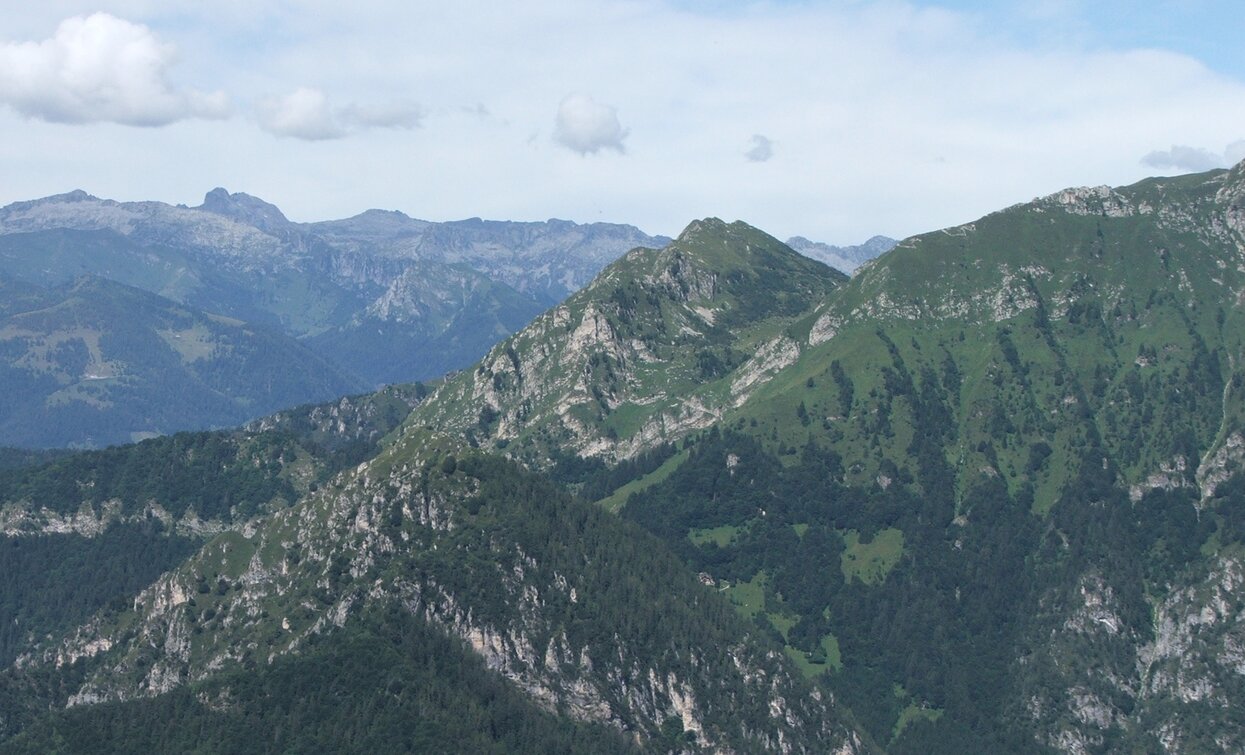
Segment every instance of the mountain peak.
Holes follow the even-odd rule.
[[[730,227],[726,222],[716,217],[707,217],[702,219],[694,220],[686,226],[676,239],[679,243],[690,241],[704,233],[715,234],[723,233]]]
[[[81,189],[76,189],[69,192],[47,197],[44,201],[67,203],[89,201],[97,201],[98,198]]]
[[[278,229],[289,225],[289,221],[275,205],[248,194],[240,192],[232,193],[218,186],[207,193],[202,204],[198,209],[245,222],[267,231]]]

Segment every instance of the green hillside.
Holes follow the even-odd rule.
[[[357,391],[362,385],[288,336],[231,319],[183,307],[153,294],[98,278],[85,277],[69,284],[47,289],[19,283],[6,283],[0,326],[0,440],[9,445],[47,447],[71,445],[92,447],[132,441],[177,430],[238,424],[277,409]]]
[[[422,385],[390,387],[379,393],[290,410],[263,419],[242,430],[175,434],[131,445],[54,456],[52,460],[0,470],[0,664],[6,666],[41,642],[68,632],[100,609],[128,605],[137,593],[222,531],[242,527],[259,515],[286,508],[345,469],[377,454],[381,440],[405,418],[424,391]]]
[[[30,689],[36,697],[12,715],[32,738],[82,720],[78,715],[45,720],[36,708],[56,701],[155,700],[129,706],[126,715],[146,720],[181,698],[186,685],[232,699],[259,684],[289,685],[280,669],[317,663],[317,647],[349,649],[359,634],[379,631],[366,616],[404,615],[415,631],[437,631],[462,640],[510,683],[562,715],[561,730],[574,732],[574,719],[623,731],[647,749],[677,744],[743,751],[778,749],[779,741],[809,752],[859,742],[824,696],[813,691],[765,642],[755,642],[725,600],[711,592],[645,533],[590,505],[574,501],[550,481],[441,435],[409,431],[371,461],[307,496],[298,504],[218,536],[123,607],[108,608],[61,641],[40,645],[3,681],[13,696]],[[386,716],[387,690],[361,687],[353,703]],[[403,652],[394,622],[387,622],[376,654]],[[410,665],[391,671],[403,687],[431,682]],[[388,716],[371,735],[384,740],[408,735]],[[453,678],[436,677],[445,695],[466,695]],[[178,715],[214,726],[206,711],[192,709]],[[433,708],[416,715],[435,727],[445,714]],[[85,720],[106,721],[111,709],[100,708]],[[341,725],[316,715],[315,721],[331,728]]]
[[[490,354],[474,373],[450,383],[409,421],[451,427],[551,472],[658,535],[853,712],[878,743],[897,752],[1155,748],[1160,727],[1171,749],[1200,752],[1214,730],[1219,742],[1245,742],[1241,718],[1211,701],[1232,699],[1243,682],[1233,663],[1243,624],[1217,601],[1241,569],[1234,478],[1244,457],[1241,384],[1245,168],[1143,182],[1132,187],[1069,190],[953,228],[908,239],[841,285],[832,280],[804,312],[773,296],[780,284],[738,290],[763,316],[720,332],[712,348],[749,355],[699,378],[688,368],[699,342],[688,332],[669,358],[646,359],[628,350],[619,292],[656,278],[637,251],[606,271],[594,285]],[[745,227],[695,223],[702,279],[726,279]],[[689,448],[636,464],[643,452],[673,440]],[[756,370],[772,342],[784,345],[771,370]],[[671,320],[645,317],[638,342]],[[1206,622],[1179,611],[1205,611]]]
[[[747,598],[757,623],[811,662],[807,670],[845,700],[874,737],[899,752],[1031,751],[1046,747],[1152,751],[1162,728],[1177,751],[1202,751],[1245,739],[1245,718],[1210,701],[1235,699],[1244,681],[1230,659],[1243,627],[1232,611],[1213,608],[1242,562],[1235,480],[1241,459],[1241,336],[1243,170],[1145,182],[1125,189],[1071,191],[991,215],[967,226],[912,238],[859,273],[807,320],[809,337],[799,358],[695,444],[686,464],[630,499],[621,513],[662,536],[691,565],[739,592],[761,584],[763,595]],[[841,653],[842,669],[821,662],[829,642]],[[707,542],[698,533],[725,528],[732,534]],[[1181,612],[1206,609],[1205,622]]]
[[[748,397],[759,384],[792,361],[799,352],[791,326],[847,279],[839,272],[795,253],[777,240],[742,223],[708,219],[692,223],[675,242],[662,250],[636,249],[605,269],[595,281],[517,334],[494,347],[476,368],[446,383],[412,422],[456,430],[476,442],[501,449],[540,468],[565,451],[609,461],[629,458],[686,433],[709,426]]]

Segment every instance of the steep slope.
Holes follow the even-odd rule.
[[[504,284],[498,283],[465,266],[415,262],[405,268],[368,307],[337,327],[306,339],[311,348],[340,364],[361,366],[372,384],[434,379],[468,365],[500,340],[522,328],[544,309],[541,305]]]
[[[455,752],[503,755],[552,753],[598,755],[640,751],[628,738],[604,726],[579,723],[544,710],[489,669],[465,644],[397,610],[385,613],[369,612],[329,638],[314,638],[300,655],[284,657],[263,668],[227,672],[194,687],[180,688],[157,698],[73,708],[48,716],[3,745],[5,753],[42,753],[65,750],[80,753],[167,752],[271,753],[290,752]],[[668,738],[671,748],[678,744],[676,737]]]
[[[1245,169],[1238,168],[1118,188],[1071,189],[958,227],[908,239],[842,286],[827,284],[786,311],[777,291],[799,292],[789,268],[776,278],[750,277],[725,300],[714,264],[768,270],[772,263],[740,253],[762,243],[735,243],[744,228],[706,220],[661,252],[634,251],[573,298],[493,350],[475,370],[447,383],[410,421],[449,429],[576,483],[622,515],[653,532],[723,592],[828,692],[847,702],[877,742],[897,752],[953,752],[1235,749],[1245,740],[1245,723],[1230,702],[1244,690],[1245,613],[1232,598],[1241,574],[1242,357],[1242,305],[1245,287]],[[717,331],[749,298],[767,314]]]
[[[59,699],[75,706],[150,697],[188,688],[232,699],[234,687],[251,683],[231,673],[250,669],[267,680],[289,665],[316,659],[316,647],[337,646],[372,625],[366,617],[393,614],[424,632],[447,633],[465,643],[487,665],[547,710],[626,733],[642,746],[668,742],[719,751],[858,752],[863,746],[825,697],[793,677],[779,654],[753,643],[729,607],[641,532],[592,507],[574,502],[550,482],[436,434],[409,430],[380,456],[291,507],[216,538],[194,557],[153,584],[127,608],[103,612],[61,642],[24,656],[4,680],[6,690],[38,690],[42,678],[51,696],[9,713],[9,720],[39,719],[38,707]]]
[[[740,405],[767,377],[796,360],[801,346],[790,327],[845,279],[842,275],[797,254],[778,241],[746,225],[709,219],[692,223],[674,243],[660,250],[636,249],[606,269],[593,283],[490,351],[477,368],[446,383],[411,421],[452,430],[544,467],[552,450],[586,457],[627,458],[716,422],[728,409]]]
[[[1241,653],[1245,614],[1233,599],[1241,574],[1242,360],[1242,304],[1245,291],[1245,168],[1116,188],[1074,189],[988,216],[975,223],[906,240],[834,293],[808,321],[799,357],[718,422],[721,429],[640,483],[621,514],[662,536],[692,567],[729,586],[728,595],[810,663],[808,670],[849,704],[877,740],[899,752],[1235,750],[1245,742],[1245,723],[1233,702],[1245,687]]]
[[[389,387],[378,393],[284,411],[239,430],[177,434],[131,445],[74,454],[0,471],[0,665],[6,665],[38,643],[69,630],[107,605],[131,603],[136,593],[196,551],[208,539],[266,512],[283,509],[339,472],[377,454],[380,440],[401,422],[424,393],[422,385]]]
[[[50,290],[27,286],[5,300],[0,318],[0,346],[5,358],[0,368],[0,443],[28,446],[101,446],[183,429],[235,424],[282,407],[356,391],[362,385],[287,336],[177,305],[167,299],[101,279],[87,277]]]

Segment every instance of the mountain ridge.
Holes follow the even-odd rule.
[[[471,363],[500,338],[516,330],[615,255],[651,238],[628,226],[582,226],[562,221],[541,224],[465,222],[445,227],[391,213],[363,213],[361,222],[292,223],[273,205],[253,196],[216,188],[195,208],[152,202],[116,202],[79,191],[0,207],[0,276],[43,286],[66,285],[75,275],[92,274],[152,292],[180,304],[285,332],[367,386],[434,378]],[[212,425],[235,424],[241,417],[224,413]],[[321,393],[293,396],[291,404],[324,397]],[[90,439],[70,437],[56,442],[90,443]],[[25,440],[0,436],[0,443],[21,443]],[[171,429],[202,426],[198,419]],[[416,241],[419,247],[390,247]],[[533,288],[525,294],[510,284]]]

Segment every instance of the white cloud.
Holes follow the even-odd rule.
[[[744,155],[748,161],[755,162],[766,162],[772,158],[774,151],[774,144],[772,140],[761,134],[754,134],[751,138],[751,142],[750,146]]]
[[[346,135],[347,131],[329,105],[326,96],[318,90],[301,87],[287,95],[266,97],[257,102],[256,113],[259,124],[265,130],[277,135],[309,140],[320,140],[340,138]]]
[[[287,95],[304,83],[322,94],[298,110],[278,96],[270,100],[269,125],[308,136],[343,136],[306,151],[298,138],[275,139],[252,118],[184,122],[174,129],[51,129],[0,106],[0,203],[81,187],[111,197],[197,202],[209,186],[226,185],[271,199],[291,216],[311,221],[386,206],[433,220],[475,216],[517,219],[617,220],[672,235],[697,215],[741,218],[781,237],[800,235],[834,243],[855,243],[876,233],[899,237],[963,221],[1067,186],[1129,183],[1161,171],[1140,162],[1142,155],[1177,144],[1218,150],[1245,135],[1245,81],[1195,54],[1165,51],[1162,44],[1131,44],[1116,33],[1095,37],[1096,24],[1066,23],[1057,11],[1075,0],[1039,0],[1050,25],[1007,11],[988,13],[933,1],[691,3],[680,0],[531,0],[520,7],[474,0],[445,3],[308,0],[49,0],[9,4],[0,36],[40,40],[62,19],[95,8],[148,26],[161,42],[175,43],[181,57],[168,74],[176,85],[224,90],[249,109],[267,94]],[[553,139],[558,106],[569,92],[584,92],[613,107],[596,136],[570,113]],[[751,135],[759,131],[775,145],[770,163],[747,162]],[[362,106],[403,102],[414,91],[423,110]],[[628,159],[571,159],[602,152],[624,148]],[[992,23],[999,13],[1013,18],[1011,26]],[[1036,7],[1036,2],[999,4],[1015,9]],[[417,150],[408,130],[419,123]]]
[[[256,116],[261,128],[275,135],[315,141],[341,138],[353,132],[374,128],[409,129],[417,127],[422,123],[423,111],[417,105],[404,103],[376,106],[352,104],[338,108],[332,107],[324,93],[316,89],[300,87],[288,95],[263,97],[256,105]]]
[[[554,140],[559,144],[583,155],[597,152],[602,149],[612,149],[621,153],[625,152],[623,141],[629,133],[620,124],[616,108],[597,102],[589,96],[581,94],[570,94],[560,102],[555,124]]]
[[[1221,154],[1206,149],[1182,145],[1173,145],[1169,150],[1158,150],[1150,152],[1140,160],[1143,165],[1161,170],[1170,169],[1183,172],[1200,172],[1233,165],[1245,158],[1245,140],[1239,140],[1228,145]]]
[[[112,122],[131,126],[160,126],[188,118],[223,118],[229,114],[229,103],[223,92],[207,93],[174,87],[166,77],[176,57],[175,47],[159,40],[149,28],[101,12],[62,20],[53,37],[41,42],[0,43],[0,100],[27,117],[62,123]]]

